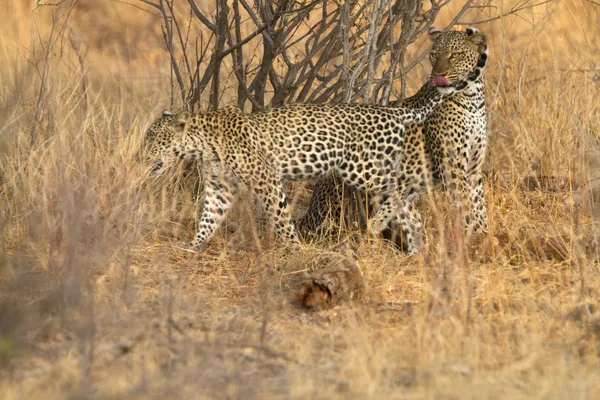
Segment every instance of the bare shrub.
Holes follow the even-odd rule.
[[[185,12],[181,5],[167,0],[139,0],[158,10],[163,17],[163,34],[170,57],[174,77],[173,83],[181,103],[193,110],[203,98],[215,109],[219,106],[224,95],[231,102],[242,108],[250,102],[253,111],[295,102],[309,103],[355,101],[387,103],[397,80],[401,82],[400,93],[404,96],[406,88],[406,76],[425,56],[426,48],[415,55],[415,59],[406,62],[407,47],[431,27],[439,12],[447,5],[448,1],[433,1],[426,10],[421,0],[364,2],[352,0],[339,3],[327,0],[307,1],[284,0],[279,2],[268,0],[249,2],[245,0],[217,0],[211,13],[206,11],[207,4],[189,0],[189,12]],[[469,0],[453,20],[444,28],[450,29],[474,4]],[[235,83],[230,83],[231,75],[235,76]],[[207,88],[209,95],[202,97]]]

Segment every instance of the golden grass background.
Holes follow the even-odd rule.
[[[115,1],[80,1],[70,16],[67,31],[51,50],[36,143],[29,145],[45,54],[44,49],[51,27],[52,6],[34,9],[34,2],[9,0],[0,31],[0,397],[5,399],[46,398],[444,398],[595,398],[600,388],[600,344],[598,242],[600,158],[600,6],[581,0],[554,1],[477,27],[488,34],[492,60],[486,71],[490,123],[486,181],[491,227],[490,236],[465,253],[461,239],[447,229],[448,206],[440,200],[437,212],[425,211],[426,243],[421,255],[408,258],[376,240],[360,244],[358,259],[368,288],[364,298],[326,311],[308,314],[294,305],[293,281],[337,240],[288,249],[276,243],[258,217],[258,244],[252,230],[253,201],[243,200],[205,253],[196,256],[176,248],[175,244],[192,236],[195,201],[181,180],[146,181],[135,158],[145,128],[170,102],[169,63],[160,32],[160,19],[150,10]],[[509,11],[520,2],[490,2],[494,8],[475,10],[462,20],[477,21]],[[426,62],[411,74],[409,94],[415,91],[430,68]],[[311,193],[305,186],[295,184],[298,214]],[[457,1],[446,9],[436,25],[444,26],[461,7]],[[413,55],[427,43],[425,37],[410,49]]]

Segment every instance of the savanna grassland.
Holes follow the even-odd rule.
[[[537,398],[541,399],[596,398],[600,392],[600,276],[598,258],[600,199],[600,5],[580,0],[553,1],[475,26],[487,34],[491,56],[486,75],[489,118],[489,148],[485,171],[491,232],[477,243],[467,245],[449,222],[446,197],[436,192],[433,207],[423,202],[426,235],[422,253],[409,258],[377,238],[360,242],[356,256],[367,286],[363,297],[325,311],[307,312],[295,304],[295,279],[315,264],[342,236],[290,250],[275,240],[253,200],[244,195],[204,254],[192,254],[176,244],[193,236],[196,205],[193,185],[177,176],[151,181],[136,158],[144,131],[171,101],[169,54],[165,51],[159,16],[134,1],[80,1],[72,10],[63,32],[52,32],[53,6],[38,7],[32,1],[4,0],[0,39],[0,399],[88,398],[389,398],[426,399]],[[489,8],[473,10],[461,20],[475,22],[508,12],[520,2],[492,1]],[[301,214],[310,197],[310,184],[295,184],[295,212]],[[408,93],[414,93],[430,70],[428,61],[410,73]],[[444,27],[461,6],[458,2],[445,8],[435,25]],[[409,48],[407,59],[428,44],[425,37]],[[58,39],[46,56],[49,35]],[[229,104],[225,86],[221,105]]]

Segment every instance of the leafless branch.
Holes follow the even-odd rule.
[[[196,17],[209,29],[214,32],[218,29],[217,28],[215,24],[211,23],[208,19],[198,8],[194,0],[188,0],[189,3]]]
[[[440,11],[449,4],[451,0],[432,0],[428,9],[423,10],[423,0],[376,0],[372,2],[320,0],[215,0],[216,8],[210,11],[200,8],[201,2],[189,0],[189,14],[196,23],[180,21],[181,12],[176,12],[177,3],[170,0],[139,0],[162,11],[165,39],[170,56],[174,78],[178,83],[184,105],[193,110],[202,99],[216,109],[225,91],[234,95],[233,102],[243,109],[249,101],[254,112],[290,102],[362,101],[386,104],[398,86],[400,97],[404,97],[407,85],[406,75],[423,60],[430,49],[425,49],[412,60],[405,60],[408,48],[431,27]],[[469,10],[486,8],[493,9],[488,0],[467,0],[445,29],[454,28]],[[549,2],[544,0],[534,4],[524,0],[508,13],[514,14]],[[189,34],[195,45],[187,47]],[[225,81],[232,77],[233,87]],[[209,86],[211,90],[207,97],[204,92]],[[187,30],[181,28],[182,24],[187,25]]]

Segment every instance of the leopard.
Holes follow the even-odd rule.
[[[426,189],[439,184],[448,195],[453,208],[464,215],[464,229],[466,234],[487,233],[488,221],[482,170],[486,154],[487,140],[486,130],[487,122],[484,78],[483,73],[463,91],[436,106],[432,114],[423,122],[407,125],[404,135],[405,157],[401,165],[398,186],[407,205],[407,217],[415,226],[416,234],[421,234],[422,225],[419,210],[413,207],[413,201]],[[302,235],[309,238],[322,235],[326,227],[330,227],[327,221],[348,226],[356,225],[364,231],[366,215],[372,211],[364,199],[365,194],[343,185],[340,177],[330,176],[317,182],[306,214],[296,222]],[[470,27],[463,31],[442,31],[432,26],[429,32],[431,47],[429,57],[433,68],[431,78],[433,84],[453,82],[472,69],[474,60],[486,48],[486,36],[477,29]],[[406,250],[406,242],[401,239],[407,233],[403,230],[398,234],[396,227],[390,225],[383,231],[385,239],[392,241],[399,247]],[[413,98],[394,101],[389,105],[402,107],[411,106]]]
[[[148,151],[155,156],[153,173],[160,173],[181,160],[191,160],[198,163],[203,174],[204,190],[203,210],[195,237],[191,244],[192,249],[202,250],[215,233],[241,186],[246,186],[260,199],[279,237],[288,243],[299,243],[299,237],[291,214],[290,205],[283,190],[283,182],[317,179],[336,173],[347,185],[372,194],[370,201],[378,206],[377,211],[369,221],[369,228],[378,234],[392,219],[408,232],[408,244],[414,245],[410,234],[415,227],[406,226],[406,206],[397,189],[399,167],[404,157],[404,133],[406,125],[423,122],[438,104],[464,90],[481,76],[487,63],[487,46],[476,59],[474,70],[452,83],[427,81],[405,106],[397,105],[393,107],[363,104],[291,104],[265,111],[247,114],[238,109],[230,108],[193,114],[185,111],[173,116],[162,128],[173,140],[167,151]],[[153,143],[164,150],[162,137],[155,137]]]

